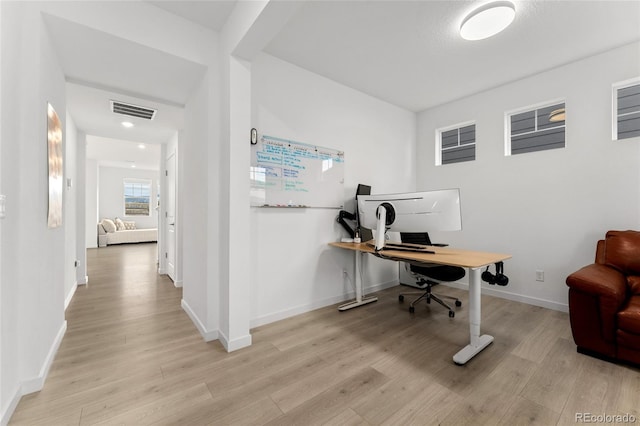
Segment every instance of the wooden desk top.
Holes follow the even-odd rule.
[[[383,258],[387,258],[391,260],[424,263],[431,263],[463,267],[468,268],[478,268],[505,260],[511,258],[511,255],[505,254],[491,253],[432,246],[429,249],[435,252],[435,254],[390,250],[386,249],[380,253],[376,253],[374,248],[366,243],[354,243],[332,242],[328,244],[334,247],[373,254]]]

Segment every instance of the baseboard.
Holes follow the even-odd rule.
[[[183,287],[183,283],[182,280],[176,280],[178,281],[174,281],[174,287],[178,288],[182,288]]]
[[[252,336],[249,334],[240,338],[237,338],[230,341],[228,337],[221,331],[219,331],[219,340],[228,352],[232,352],[252,345]]]
[[[87,275],[84,276],[84,281],[79,281],[78,280],[77,285],[87,285],[89,281],[89,279]]]
[[[504,290],[500,290],[483,286],[482,289],[482,293],[496,297],[519,302],[541,307],[562,312],[569,312],[568,306],[569,305],[530,296],[522,295],[510,292]],[[442,285],[465,290],[468,291],[468,284],[460,282],[454,282],[452,283],[442,283]]]
[[[271,313],[252,319],[249,327],[254,328],[308,312],[348,300],[355,297],[355,293],[351,292],[341,296],[337,296],[302,305],[276,312]],[[483,286],[482,293],[505,299],[542,307],[553,310],[564,312],[568,312],[568,305],[543,299],[512,293],[507,291],[494,289]],[[364,289],[366,294],[374,293],[400,284],[394,280]],[[454,282],[452,283],[442,283],[442,285],[460,289],[468,291],[468,284],[461,282]]]
[[[192,321],[203,338],[207,342],[217,340],[219,332],[216,330],[207,330],[203,323],[201,322],[199,318],[183,298],[181,301],[181,306],[186,313]]]
[[[0,418],[0,425],[4,426],[7,425],[19,403],[22,396],[39,391],[43,388],[47,376],[67,329],[67,321],[64,321],[61,326],[43,364],[37,377],[22,381],[18,387],[15,390],[9,403],[5,409],[4,409]]]
[[[275,312],[255,318],[250,321],[250,328],[254,328],[308,312],[328,306],[343,302],[347,300],[355,298],[355,292],[350,292],[346,294],[325,299],[287,309],[281,311]],[[396,280],[386,282],[370,287],[364,289],[365,294],[373,293],[379,291],[398,285],[398,282]]]
[[[49,371],[63,338],[67,328],[67,321],[64,321],[61,326],[43,364],[37,377],[23,381],[21,384],[21,394],[26,395],[41,390],[43,386]]]
[[[250,334],[242,337],[231,340],[222,332],[218,330],[208,331],[204,325],[186,301],[182,298],[181,305],[196,327],[205,341],[219,340],[228,352],[230,352],[252,345],[252,338]]]
[[[399,285],[399,283],[396,279],[391,281],[386,282],[370,287],[364,289],[365,293],[366,294],[379,291]],[[355,297],[355,293],[351,293],[349,297]]]
[[[14,391],[11,399],[9,403],[6,408],[2,411],[2,415],[0,418],[0,426],[7,426],[12,416],[20,401],[22,394],[18,385]]]
[[[77,289],[78,284],[75,282],[72,287],[70,291],[65,300],[64,306],[64,310],[66,311]]]

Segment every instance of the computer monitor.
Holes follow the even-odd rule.
[[[355,211],[356,219],[356,229],[360,229],[360,223],[358,215],[358,205],[357,207],[358,200],[360,196],[367,196],[371,194],[371,186],[362,184],[358,184],[358,185],[355,198],[356,202],[356,213]]]
[[[356,194],[356,199],[361,195],[370,195],[371,193],[371,186],[363,184],[358,184]]]
[[[358,215],[361,226],[367,228],[375,229],[376,250],[381,250],[384,246],[385,234],[387,230],[403,232],[455,231],[462,229],[459,189],[451,189],[406,193],[358,196]]]
[[[360,228],[358,218],[358,214],[357,203],[358,197],[362,195],[370,195],[371,191],[371,186],[363,184],[358,184],[355,197],[356,203],[356,209],[354,213],[352,213],[342,210],[339,213],[337,221],[340,223],[350,236],[352,238],[356,237],[356,233]],[[350,224],[344,219],[355,221],[353,229]]]

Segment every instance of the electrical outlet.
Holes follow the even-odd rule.
[[[536,281],[543,282],[544,282],[544,271],[542,270],[536,270]]]

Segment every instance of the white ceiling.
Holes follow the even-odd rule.
[[[268,45],[265,51],[274,56],[391,103],[413,111],[419,111],[488,89],[640,39],[640,1],[514,1],[517,13],[514,22],[503,32],[489,39],[478,41],[465,41],[459,35],[458,30],[464,15],[486,1],[308,1]]]
[[[152,144],[165,143],[183,126],[183,108],[139,98],[92,87],[67,82],[67,106],[77,127],[90,134],[117,139],[128,140]],[[149,120],[112,113],[110,107],[111,99],[157,110],[154,120]],[[120,124],[124,121],[129,121],[135,125],[131,128],[125,128]]]
[[[182,17],[217,32],[221,30],[235,6],[236,0],[200,0],[198,1],[147,1],[150,3],[164,10]]]
[[[44,16],[59,59],[69,81],[97,83],[112,90],[148,98],[175,105],[184,105],[189,95],[206,70],[206,66],[122,38],[63,19],[49,15]]]
[[[517,13],[514,23],[502,33],[485,40],[472,42],[461,39],[458,33],[459,25],[465,14],[484,1],[309,1],[305,2],[266,47],[265,52],[315,73],[409,110],[418,111],[463,97],[640,39],[640,1],[514,1]],[[88,134],[120,140],[130,140],[148,143],[164,143],[183,125],[182,106],[206,70],[203,65],[62,18],[45,15],[45,20],[68,83],[67,100],[68,108],[78,127]],[[208,0],[204,1],[151,1],[142,3],[169,12],[211,30],[220,31],[237,1]],[[152,121],[136,120],[134,129],[124,130],[120,124],[121,118],[108,111],[110,99],[127,102],[158,109],[157,118]]]
[[[143,144],[130,141],[107,138],[96,136],[87,136],[87,149],[86,154],[87,158],[97,160],[99,165],[112,167],[129,168],[139,170],[159,170],[159,166],[161,157],[161,145],[157,144]]]

